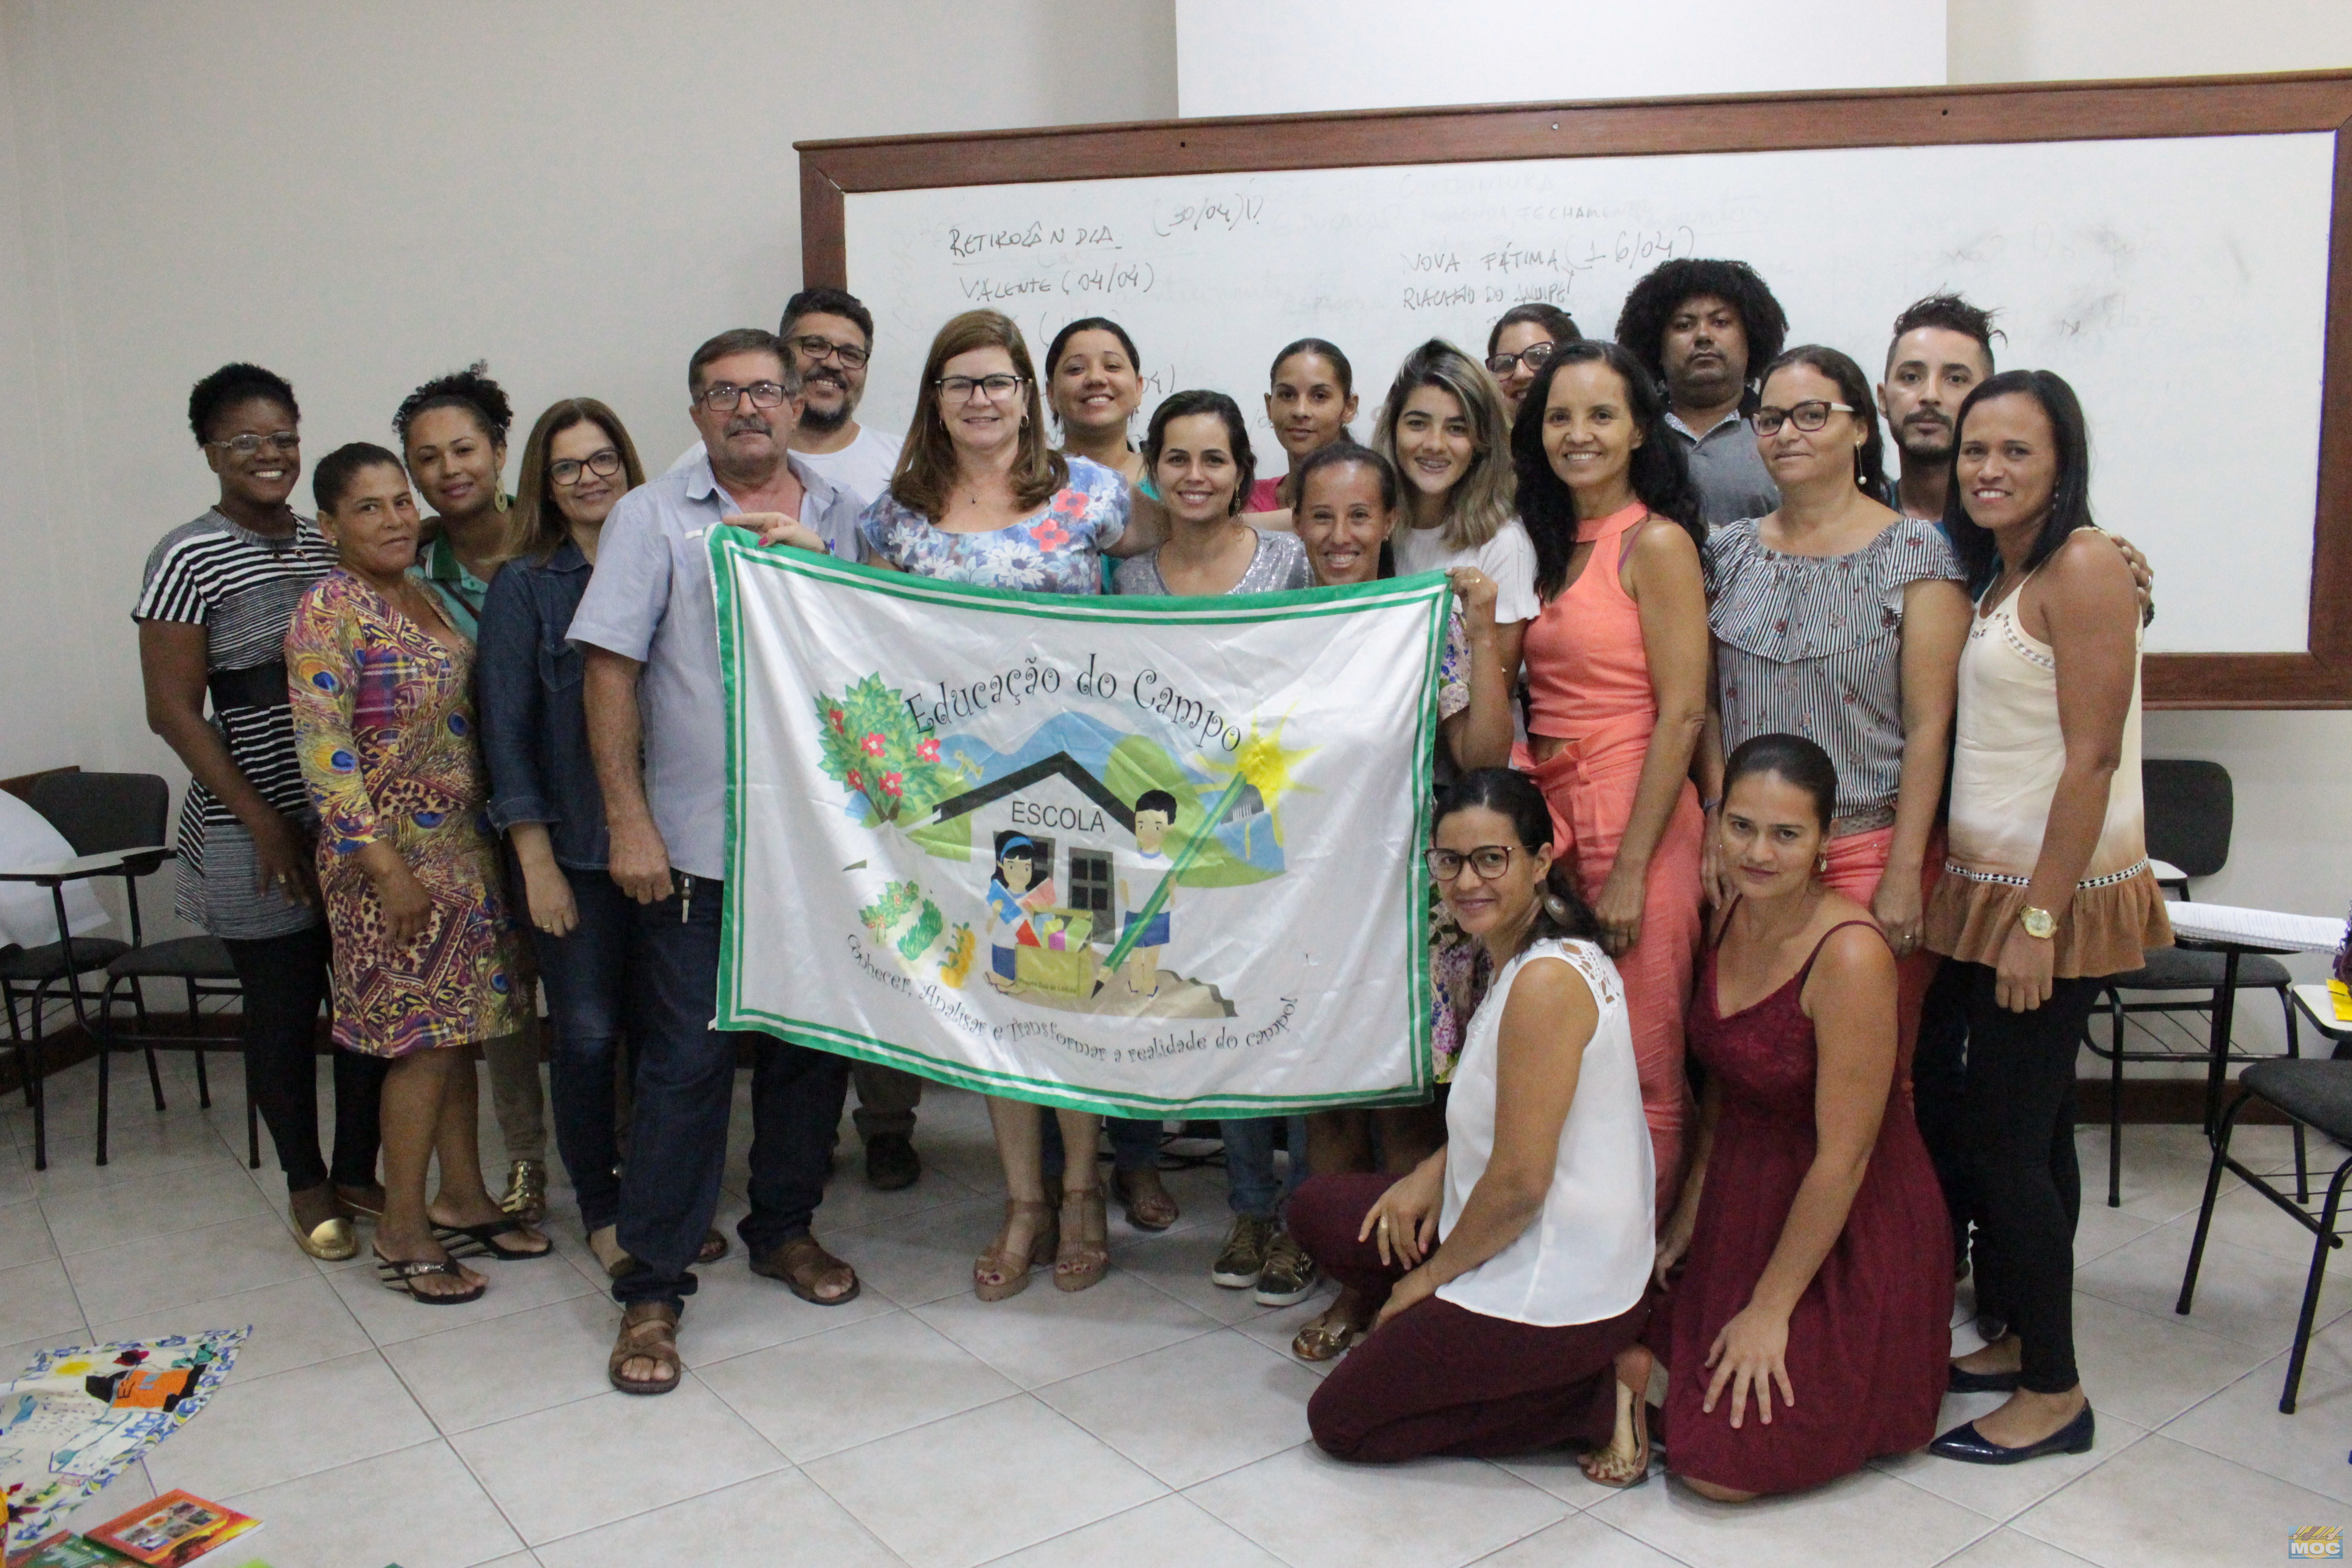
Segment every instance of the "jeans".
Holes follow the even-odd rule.
[[[614,1297],[623,1304],[654,1300],[679,1307],[698,1286],[690,1267],[716,1213],[724,1165],[738,1050],[748,1047],[753,1056],[749,1194],[751,1207],[738,1232],[754,1259],[808,1232],[830,1167],[832,1142],[846,1096],[848,1059],[793,1045],[761,1032],[714,1030],[724,882],[677,873],[678,893],[631,910],[638,944],[630,971],[640,1027],[631,1152],[621,1184],[618,1239],[636,1265],[614,1283]]]
[[[1157,1170],[1163,1126],[1160,1121],[1104,1117],[1104,1122],[1112,1147],[1114,1170],[1121,1173],[1145,1170]],[[1060,1180],[1066,1168],[1066,1155],[1056,1117],[1049,1108],[1042,1111],[1041,1165],[1048,1184]]]
[[[576,1195],[583,1227],[590,1232],[616,1222],[620,1203],[616,1062],[625,1036],[635,932],[634,904],[605,871],[563,868],[577,910],[577,925],[562,938],[534,931],[534,944],[554,1024],[549,1082],[557,1145]]]
[[[2000,1310],[2021,1340],[2023,1388],[2043,1394],[2065,1393],[2079,1383],[2072,1337],[2073,1243],[2080,1205],[2080,1184],[2074,1137],[2074,1067],[2089,1014],[2103,983],[2098,977],[2056,979],[2049,1000],[2030,1013],[2010,1013],[1995,1001],[1996,971],[1985,965],[1947,963],[1966,973],[1969,1042],[1961,1129],[1979,1229],[1978,1261],[1979,1302]]]
[[[1274,1166],[1274,1136],[1282,1118],[1259,1118],[1223,1121],[1219,1125],[1224,1145],[1230,1209],[1237,1215],[1271,1219],[1276,1217],[1305,1175],[1307,1139],[1305,1117],[1288,1118],[1289,1175],[1278,1186]]]
[[[912,1136],[925,1079],[915,1074],[877,1063],[856,1061],[851,1069],[859,1104],[851,1115],[860,1139],[869,1142],[878,1135]]]
[[[494,1115],[509,1161],[544,1163],[547,1147],[545,1093],[540,1073],[541,1055],[536,1018],[523,1030],[482,1041],[482,1053],[488,1071]]]
[[[334,1159],[331,1173],[322,1153],[318,1131],[315,1040],[320,1007],[328,989],[329,931],[324,924],[267,939],[224,939],[243,991],[243,1026],[247,1095],[269,1131],[289,1193],[311,1189],[330,1180],[351,1189],[376,1184],[381,1089],[391,1061],[340,1049],[331,1052],[335,1089]]]

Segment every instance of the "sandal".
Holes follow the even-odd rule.
[[[616,1226],[608,1225],[588,1234],[586,1244],[609,1278],[618,1279],[636,1267],[636,1259],[617,1243]],[[697,1266],[707,1265],[726,1258],[731,1247],[724,1234],[715,1227],[708,1230],[694,1261]]]
[[[1311,1363],[1336,1360],[1367,1336],[1370,1331],[1367,1325],[1328,1311],[1299,1330],[1291,1345],[1292,1354]]]
[[[680,1317],[679,1309],[664,1301],[642,1301],[631,1304],[625,1312],[618,1335],[608,1361],[608,1378],[614,1387],[625,1394],[642,1395],[662,1394],[676,1389],[682,1377],[682,1366],[676,1338]],[[640,1358],[654,1361],[662,1372],[655,1378],[628,1378],[621,1370],[629,1360]]]
[[[420,1279],[445,1278],[463,1279],[463,1270],[451,1259],[393,1260],[378,1251],[374,1253],[377,1274],[387,1289],[408,1295],[412,1300],[428,1306],[453,1306],[478,1300],[486,1292],[486,1283],[477,1282],[468,1292],[425,1293],[417,1290],[414,1282]]]
[[[805,1235],[782,1243],[764,1256],[754,1256],[750,1264],[752,1273],[781,1280],[802,1300],[821,1307],[838,1307],[857,1299],[863,1285],[847,1264],[829,1254],[812,1236]],[[836,1296],[818,1295],[816,1288],[825,1275],[837,1269],[850,1272],[849,1288]]]
[[[1049,1259],[1056,1244],[1052,1205],[1044,1202],[1007,1199],[1005,1224],[989,1247],[976,1258],[972,1270],[973,1287],[980,1300],[992,1302],[1008,1299],[1027,1288],[1031,1268]],[[1024,1215],[1040,1217],[1043,1221],[1024,1256],[1007,1249],[1006,1237],[1015,1218]]]
[[[1066,1189],[1061,1208],[1060,1236],[1053,1266],[1055,1288],[1066,1293],[1087,1289],[1100,1281],[1109,1266],[1105,1192],[1099,1184],[1079,1189]]]
[[[1162,1232],[1171,1228],[1181,1215],[1178,1204],[1163,1184],[1158,1170],[1150,1168],[1130,1172],[1113,1172],[1113,1185],[1129,1225],[1147,1232]]]
[[[432,1226],[435,1236],[456,1257],[492,1256],[501,1261],[516,1261],[548,1257],[553,1253],[552,1243],[542,1237],[541,1247],[535,1250],[501,1245],[497,1237],[524,1231],[528,1228],[522,1220],[509,1216],[478,1226],[447,1226],[436,1223]]]
[[[1585,1478],[1596,1484],[1619,1490],[1643,1484],[1648,1477],[1652,1457],[1652,1440],[1645,1394],[1632,1387],[1616,1379],[1616,1428],[1609,1447],[1580,1455],[1577,1461]],[[1630,1443],[1633,1450],[1629,1455],[1622,1450]]]

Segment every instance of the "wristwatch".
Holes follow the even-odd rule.
[[[2049,940],[2054,935],[2055,921],[2050,912],[2038,907],[2027,906],[2020,911],[2019,921],[2026,935],[2040,940]]]

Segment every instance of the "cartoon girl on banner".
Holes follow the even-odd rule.
[[[989,914],[992,970],[988,980],[999,992],[1011,992],[1018,985],[1017,948],[1042,946],[1031,919],[1033,912],[1054,904],[1055,892],[1048,865],[1046,876],[1033,888],[1037,877],[1037,849],[1032,838],[1009,829],[995,835],[995,867],[986,891]]]

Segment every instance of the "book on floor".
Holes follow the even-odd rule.
[[[68,1531],[58,1531],[33,1544],[21,1554],[8,1557],[8,1568],[121,1568],[134,1560]]]
[[[88,1539],[152,1568],[182,1568],[225,1543],[258,1527],[258,1520],[176,1489],[86,1532]]]

